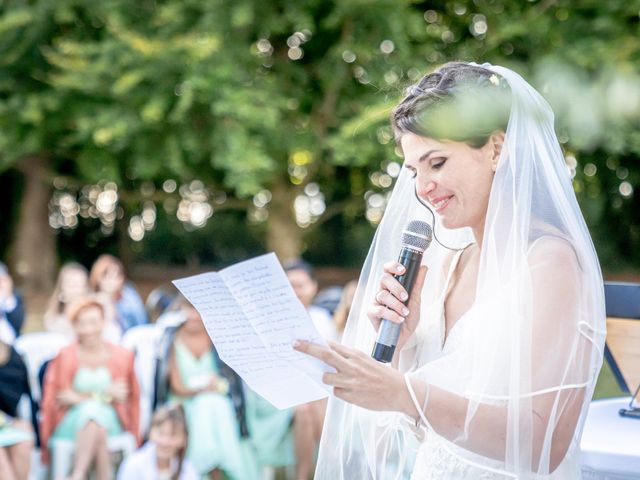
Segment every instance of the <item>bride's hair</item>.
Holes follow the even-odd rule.
[[[450,62],[443,65],[435,71],[424,76],[420,81],[406,89],[405,96],[393,111],[391,121],[397,141],[405,133],[411,133],[435,139],[462,141],[475,148],[485,145],[492,132],[499,130],[506,131],[510,110],[510,90],[506,81],[499,75],[481,66],[462,62]]]

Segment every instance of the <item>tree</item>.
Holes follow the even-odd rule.
[[[632,204],[638,196],[621,194],[620,172],[602,166],[601,155],[629,170],[623,182],[637,182],[638,168],[629,161],[637,156],[640,143],[632,127],[637,113],[584,115],[584,101],[563,102],[567,91],[557,82],[581,76],[596,78],[609,90],[614,79],[628,78],[631,93],[637,73],[637,2],[548,1],[514,2],[495,0],[413,2],[385,0],[272,2],[249,0],[199,2],[195,0],[137,1],[42,0],[35,2],[16,2],[0,7],[0,49],[3,67],[0,89],[0,163],[5,167],[21,165],[25,158],[40,158],[47,189],[56,181],[57,203],[68,201],[72,213],[59,222],[78,222],[78,214],[100,218],[104,233],[119,232],[123,254],[129,251],[130,237],[139,238],[154,224],[143,214],[183,185],[177,214],[194,228],[205,223],[210,215],[225,209],[247,211],[249,220],[266,223],[266,245],[287,260],[304,252],[303,237],[332,217],[357,218],[364,212],[374,226],[383,209],[384,196],[399,168],[387,116],[404,88],[432,66],[453,59],[487,61],[514,66],[556,101],[561,136],[569,157],[576,157],[576,186],[597,239],[606,226],[609,204],[630,224],[630,234],[605,238],[612,252],[621,244],[629,251],[638,245],[639,222]],[[587,194],[586,181],[600,185],[594,198]],[[588,164],[597,165],[597,175],[586,175]],[[589,92],[589,82],[579,82],[582,94]],[[76,205],[63,196],[67,189],[73,194]],[[39,232],[48,229],[41,215]]]

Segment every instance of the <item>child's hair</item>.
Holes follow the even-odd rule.
[[[156,409],[152,417],[150,427],[150,431],[159,427],[166,422],[170,422],[172,425],[174,433],[180,428],[184,434],[185,438],[184,445],[178,451],[178,467],[171,480],[178,480],[180,476],[186,452],[188,441],[188,429],[184,409],[180,404],[166,404]]]

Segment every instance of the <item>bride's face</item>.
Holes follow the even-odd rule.
[[[405,160],[405,167],[414,172],[418,195],[432,206],[441,217],[443,226],[450,229],[469,227],[476,229],[482,229],[486,215],[489,197],[494,174],[495,144],[491,139],[482,147],[476,149],[462,142],[444,140],[440,141],[410,133],[406,133],[400,138]]]

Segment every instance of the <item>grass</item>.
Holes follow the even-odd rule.
[[[605,361],[600,372],[596,386],[593,399],[609,398],[614,397],[628,396],[628,394],[623,392],[618,385],[610,367],[606,361]]]

